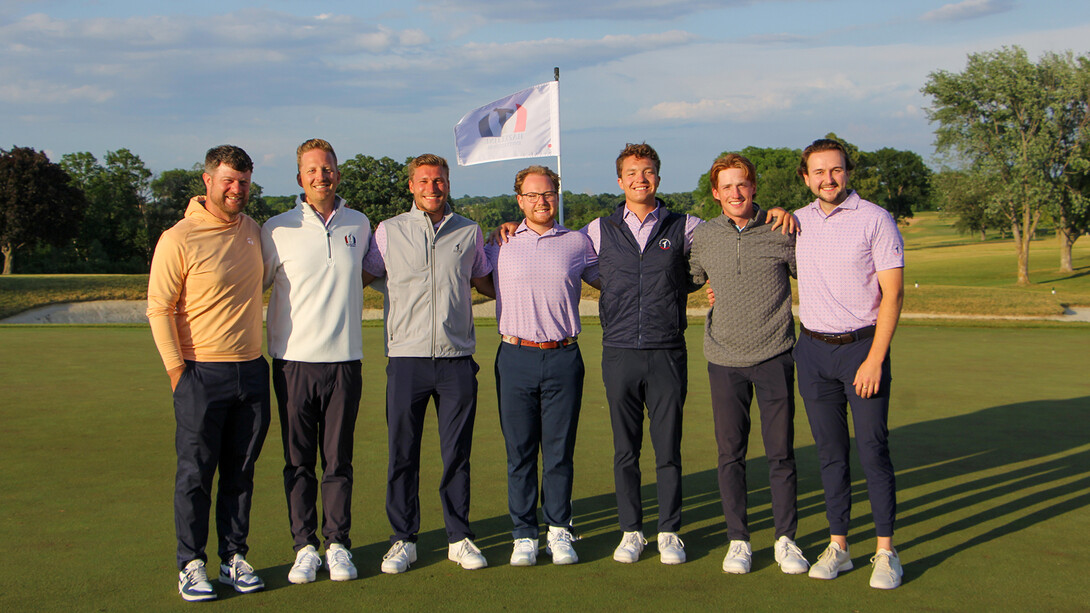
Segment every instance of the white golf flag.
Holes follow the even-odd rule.
[[[467,113],[454,128],[458,164],[463,166],[495,161],[533,157],[560,156],[558,82],[551,81],[521,91]]]

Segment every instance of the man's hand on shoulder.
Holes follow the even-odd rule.
[[[767,211],[767,214],[773,221],[771,228],[773,231],[780,228],[782,234],[797,233],[801,231],[796,217],[781,207],[775,207]]]
[[[519,226],[519,224],[515,222],[505,222],[497,227],[490,235],[487,242],[496,245],[501,245],[509,240],[515,233]]]

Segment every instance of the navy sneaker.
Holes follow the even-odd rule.
[[[234,554],[225,565],[221,563],[219,581],[224,584],[233,586],[239,593],[248,593],[261,590],[265,587],[263,581],[255,574],[252,566],[248,564],[242,555]]]
[[[189,562],[184,570],[179,573],[178,585],[179,593],[184,600],[193,602],[213,600],[218,598],[213,586],[208,580],[205,564],[202,560],[196,559]]]

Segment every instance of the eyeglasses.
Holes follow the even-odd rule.
[[[549,201],[555,201],[558,197],[558,192],[554,191],[548,191],[544,192],[528,192],[519,195],[525,199],[530,203],[537,203],[543,198]]]

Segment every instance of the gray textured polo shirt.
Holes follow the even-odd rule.
[[[741,231],[724,214],[697,227],[693,237],[690,266],[693,283],[701,284],[709,279],[716,297],[716,303],[706,317],[703,353],[708,361],[722,366],[743,367],[755,365],[791,349],[795,338],[794,325],[791,309],[791,290],[789,277],[796,277],[795,235],[782,235],[779,229],[772,231],[765,211],[758,208],[756,217]]]

